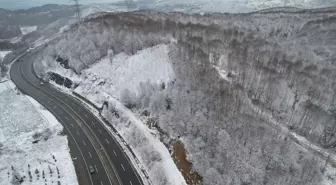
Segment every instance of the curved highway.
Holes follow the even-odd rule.
[[[57,90],[47,83],[42,84],[33,71],[33,60],[27,60],[29,53],[26,53],[11,65],[10,75],[12,80],[20,91],[32,97],[36,100],[52,113],[64,127],[64,132],[68,137],[69,146],[76,170],[78,180],[80,185],[142,185],[143,183],[130,161],[119,144],[99,119],[82,105],[79,101],[64,93]],[[90,166],[94,169],[94,173],[90,174]]]

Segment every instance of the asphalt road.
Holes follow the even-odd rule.
[[[143,183],[119,144],[99,119],[82,105],[82,103],[70,96],[53,88],[49,83],[42,84],[33,71],[33,61],[24,59],[27,57],[23,56],[18,60],[13,63],[10,71],[10,75],[12,80],[20,91],[32,97],[36,100],[52,113],[64,127],[64,131],[68,138],[72,158],[74,158],[74,164],[80,185],[106,185],[110,184],[117,185],[142,185]],[[88,166],[92,166],[95,170],[95,174],[90,174]]]

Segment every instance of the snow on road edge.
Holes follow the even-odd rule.
[[[150,131],[148,127],[133,114],[132,111],[127,108],[120,102],[116,99],[112,97],[109,97],[109,110],[103,109],[102,113],[103,117],[104,117],[110,121],[112,116],[110,110],[112,107],[118,112],[121,121],[122,119],[126,124],[122,123],[114,126],[130,146],[143,165],[147,168],[146,170],[154,183],[155,184],[164,182],[168,184],[175,185],[186,185],[185,180],[181,173],[177,168],[168,150],[163,143],[153,136]],[[149,142],[144,146],[135,145],[132,137],[128,137],[131,135],[135,135],[138,134],[143,134],[139,137],[143,137]],[[155,152],[155,155],[158,159],[153,163],[152,162],[147,155],[143,153],[145,150],[148,152]],[[163,174],[158,175],[159,172],[154,169],[162,170]],[[154,150],[152,151],[147,146],[152,146]],[[162,175],[166,177],[166,179],[162,179]],[[168,182],[164,181],[168,179]]]
[[[106,124],[99,114],[99,111],[96,109],[91,105],[79,98],[73,94],[72,95],[72,91],[63,86],[59,85],[52,81],[48,82],[53,85],[55,89],[56,89],[65,93],[79,101],[83,105],[93,114],[95,115],[97,119],[99,119],[102,124],[103,122],[104,127],[108,130],[113,137],[112,138],[116,140],[116,141],[128,157],[129,161],[133,166],[134,170],[138,172],[139,175],[143,181],[144,185],[147,185],[152,184],[150,180],[148,181],[144,180],[146,179],[148,180],[147,176],[145,176],[149,174],[145,173],[147,174],[142,173],[145,171],[144,167],[136,157],[133,157],[132,152],[127,146],[127,144],[120,134],[115,132],[110,126]]]
[[[19,93],[15,85],[12,81],[8,81],[2,86],[7,86],[7,89],[14,91],[14,96],[22,96],[21,101],[24,103],[31,104],[31,108],[35,109],[36,113],[41,115],[41,119],[50,124],[41,125],[36,129],[23,132],[16,137],[7,140],[2,143],[4,148],[0,161],[0,168],[5,171],[0,170],[0,185],[6,185],[13,181],[16,173],[18,178],[25,176],[29,176],[25,173],[32,172],[33,177],[25,178],[20,184],[24,185],[28,184],[37,185],[47,182],[52,182],[73,185],[78,185],[77,177],[72,159],[69,152],[68,141],[66,136],[60,135],[63,129],[63,127],[51,113],[44,108],[44,107],[31,97]],[[54,171],[55,175],[49,175],[47,172],[44,178],[39,177],[40,173],[51,170]],[[35,174],[37,174],[37,179],[35,178]],[[21,115],[25,117],[23,112]],[[22,151],[20,152],[13,152],[15,151]],[[14,117],[12,119],[16,120]]]

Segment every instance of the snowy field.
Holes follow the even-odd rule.
[[[11,82],[0,83],[0,151],[0,185],[20,184],[24,185],[59,184],[64,184],[74,185],[78,184],[74,168],[69,151],[66,137],[59,134],[64,129],[53,116],[37,102],[32,98],[16,93],[14,84]]]
[[[1,107],[0,116],[0,142],[1,142],[15,138],[24,133],[32,132],[39,128],[47,127],[48,125],[47,123],[27,100],[25,96],[17,95],[16,92],[9,88],[9,82],[0,84],[2,90],[0,93],[0,103]]]
[[[23,27],[20,27],[20,28],[22,35],[25,35],[32,32],[37,30],[37,26],[27,26]]]

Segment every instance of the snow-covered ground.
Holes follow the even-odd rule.
[[[155,137],[147,126],[134,115],[132,111],[127,108],[120,102],[114,98],[110,97],[108,101],[109,103],[109,109],[104,108],[102,114],[106,119],[110,121],[130,146],[140,161],[144,166],[154,184],[184,185],[186,184],[185,180],[181,173],[177,168],[168,150],[163,143],[159,141],[159,139]],[[117,111],[119,116],[118,118],[114,116],[114,114],[112,110]]]
[[[22,35],[25,35],[32,32],[37,30],[37,26],[27,26],[23,27],[20,27],[20,28]]]
[[[152,1],[150,7],[165,7],[163,6],[172,7],[174,11],[179,11],[184,12],[188,11],[196,13],[199,12],[221,12],[238,13],[255,11],[268,8],[280,7],[284,7],[311,8],[320,8],[332,6],[336,6],[336,1],[332,0],[325,1],[323,0],[192,0],[188,1],[172,0],[157,0],[153,2]]]
[[[89,7],[83,10],[82,9],[81,16],[83,18],[93,14],[101,12],[113,12],[116,10],[109,8],[108,8],[101,6],[93,5]]]
[[[286,7],[309,8],[321,8],[325,7],[336,6],[336,0],[191,0],[187,1],[175,0],[152,0],[150,1],[134,1],[137,7],[134,9],[150,9],[162,11],[169,11],[189,13],[216,12],[222,12],[237,13],[248,12],[271,8],[280,7]],[[85,17],[93,13],[102,12],[127,11],[127,8],[122,6],[118,6],[111,4],[104,4],[104,2],[97,1],[97,4],[91,4],[86,6],[82,11],[81,17]]]
[[[103,110],[103,115],[107,120],[111,122],[132,149],[147,172],[153,184],[163,184],[180,185],[186,184],[184,178],[177,168],[172,159],[168,150],[160,140],[153,135],[152,131],[143,123],[128,109],[117,99],[121,99],[126,89],[135,96],[142,92],[141,84],[147,82],[160,84],[169,82],[173,80],[175,76],[172,66],[172,62],[168,54],[170,45],[161,44],[153,47],[142,50],[131,56],[124,53],[113,55],[113,51],[109,51],[109,55],[87,69],[83,71],[80,77],[74,77],[70,70],[62,69],[53,69],[52,71],[75,81],[81,80],[81,84],[74,90],[98,106],[102,105],[104,101],[108,101],[110,108],[115,108],[119,113],[122,119],[116,119],[108,108]]]
[[[7,54],[11,53],[11,51],[1,51],[0,49],[0,64],[4,58]]]
[[[60,33],[60,34],[68,30],[69,30],[70,26],[69,28],[69,25],[66,25],[60,28],[58,33]]]
[[[53,184],[68,184],[74,185],[78,184],[75,171],[69,151],[67,140],[65,136],[60,135],[63,129],[62,125],[57,121],[55,117],[42,106],[32,98],[19,94],[14,90],[15,86],[12,82],[8,81],[0,84],[0,151],[0,185],[17,184],[28,185]]]
[[[82,72],[82,78],[85,80],[74,90],[77,92],[100,106],[106,99],[107,96],[113,96],[119,99],[126,89],[135,95],[139,94],[140,88],[139,89],[140,84],[148,81],[151,83],[155,83],[159,84],[163,82],[165,83],[174,79],[174,74],[168,54],[169,50],[169,45],[162,44],[154,47],[145,49],[140,51],[134,55],[129,56],[124,53],[121,53],[114,56],[110,51],[109,55],[98,62],[88,69]],[[65,73],[60,73],[64,75],[70,78],[73,78]]]
[[[14,44],[20,42],[22,38],[22,36],[18,36],[13,38],[9,41]]]

